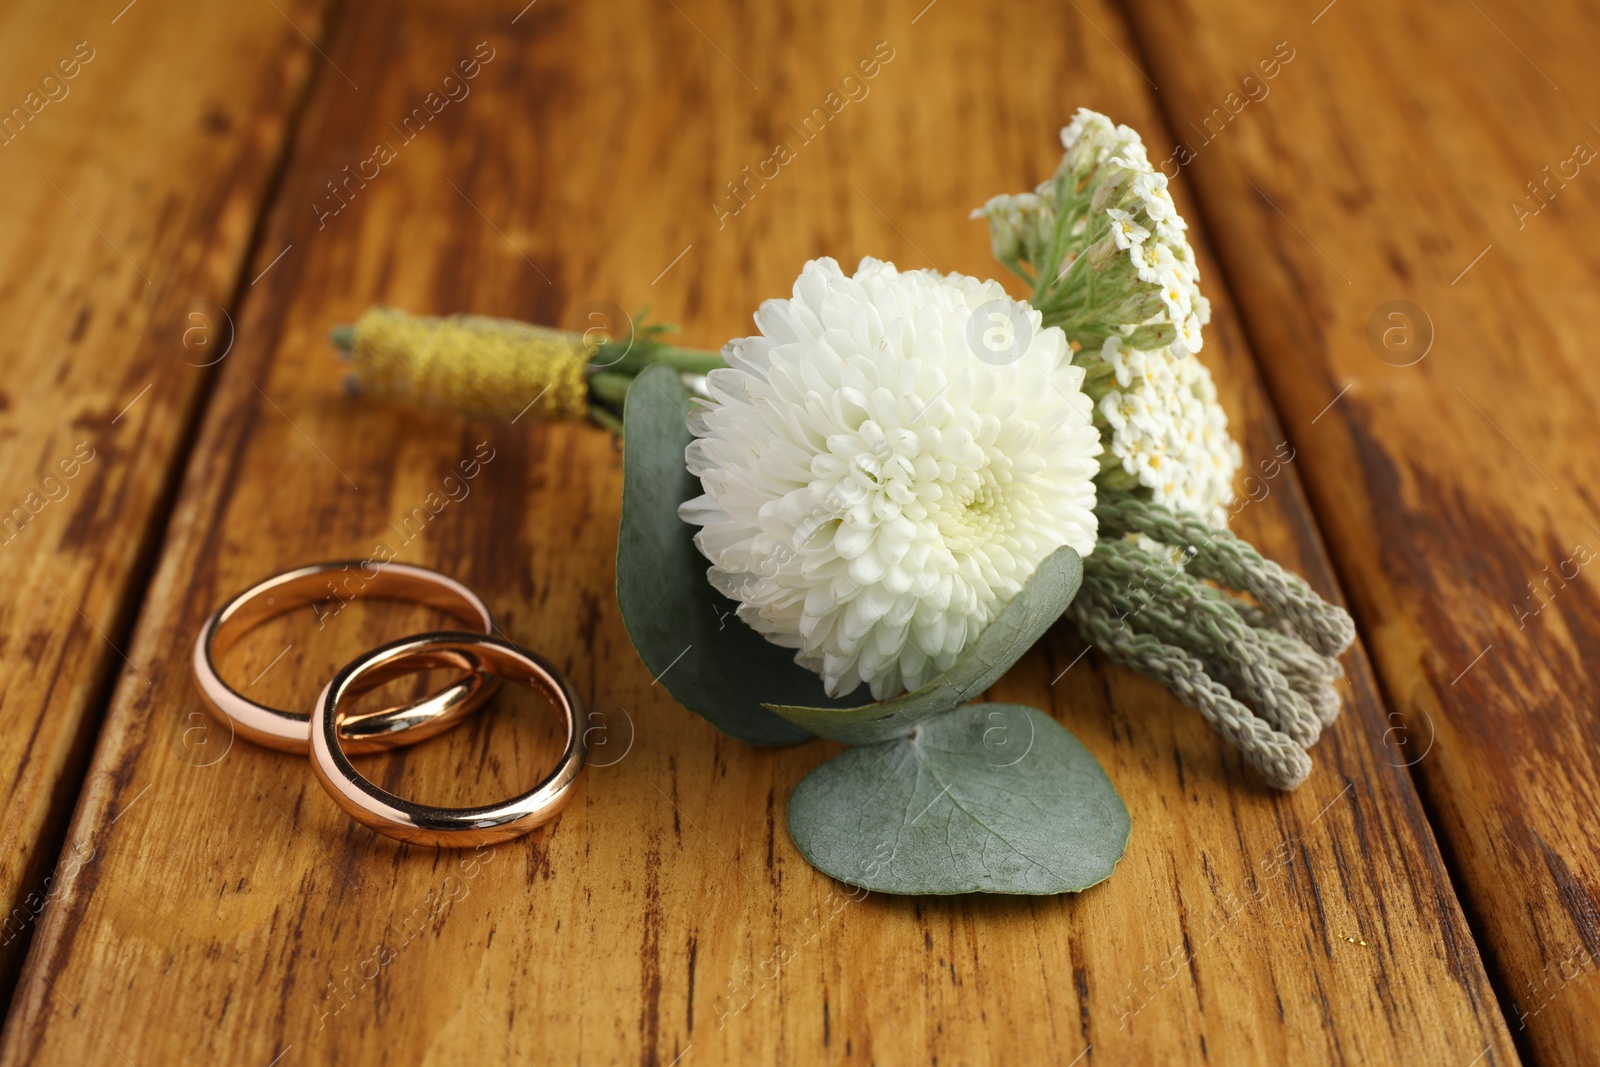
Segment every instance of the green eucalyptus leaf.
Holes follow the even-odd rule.
[[[1033,707],[977,703],[924,720],[906,738],[849,749],[811,772],[791,793],[787,817],[791,838],[814,868],[849,884],[889,894],[954,894],[976,892],[1042,895],[1082,890],[1109,877],[1124,852],[1132,826],[1127,809],[1094,756],[1054,719]]]
[[[892,700],[854,707],[801,707],[769,702],[766,706],[791,721],[819,735],[850,744],[870,744],[907,734],[918,722],[966,703],[992,685],[1026,652],[1065,611],[1082,582],[1082,561],[1071,547],[1061,547],[1044,560],[1019,591],[950,669],[916,690]]]
[[[624,481],[617,561],[617,597],[628,634],[646,667],[674,699],[734,737],[756,744],[783,745],[807,741],[811,733],[763,708],[763,701],[830,703],[820,678],[793,662],[793,652],[770,643],[736,617],[737,604],[719,594],[706,580],[707,561],[693,543],[694,528],[678,518],[678,505],[701,492],[700,482],[685,468],[684,450],[693,437],[686,425],[690,396],[675,371],[663,365],[644,370],[628,392],[624,416]]]

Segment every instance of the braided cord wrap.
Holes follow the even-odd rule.
[[[1279,615],[1312,648],[1326,656],[1338,656],[1349,648],[1356,634],[1350,614],[1320,598],[1303,579],[1264,557],[1253,547],[1230,532],[1212,527],[1197,516],[1170,510],[1126,493],[1104,493],[1097,499],[1096,512],[1103,536],[1122,534],[1142,534],[1164,544],[1191,551],[1190,571],[1200,577],[1212,579],[1232,589],[1252,594],[1261,604]]]
[[[1305,748],[1315,744],[1323,724],[1307,701],[1290,685],[1256,631],[1244,623],[1225,596],[1172,563],[1164,563],[1129,539],[1100,540],[1094,553],[1084,561],[1084,587],[1117,611],[1119,618],[1135,620],[1137,628],[1193,655],[1221,680],[1236,683],[1230,687],[1251,702],[1261,718]],[[1159,571],[1159,586],[1149,588]]]
[[[1321,599],[1304,580],[1263,557],[1253,546],[1191,514],[1176,512],[1129,493],[1102,487],[1096,505],[1101,538],[1084,562],[1083,586],[1068,612],[1084,637],[1112,660],[1159,680],[1234,744],[1273,787],[1292,790],[1309,774],[1311,763],[1306,751],[1338,714],[1342,702],[1332,684],[1344,674],[1335,657],[1351,644],[1356,633],[1349,613]]]
[[[1260,772],[1270,787],[1291,790],[1307,779],[1311,769],[1311,759],[1296,741],[1277,731],[1232,697],[1228,689],[1211,677],[1200,660],[1184,650],[1165,643],[1153,635],[1137,633],[1098,595],[1081,590],[1066,612],[1084,636],[1114,662],[1132,668],[1161,683],[1187,705],[1197,710],[1213,727],[1239,749],[1247,761]]]
[[[504,319],[471,315],[441,317],[415,316],[393,309],[374,307],[365,312],[355,325],[351,358],[361,394],[448,409],[468,416],[508,421],[524,414],[542,420],[583,419],[589,410],[586,368],[596,346],[575,334]]]

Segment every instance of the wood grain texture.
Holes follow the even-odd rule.
[[[992,274],[983,229],[963,216],[991,193],[1028,187],[1056,164],[1055,132],[1080,102],[1159,131],[1148,83],[1123,55],[1134,47],[1112,10],[1028,4],[987,15],[952,3],[884,11],[641,3],[631,6],[412,3],[346,12],[323,49],[360,91],[323,68],[257,262],[294,246],[245,302],[237,353],[221,368],[131,653],[155,684],[122,677],[69,839],[94,854],[45,918],[4,1034],[3,1062],[465,1063],[1052,1063],[1515,1062],[1516,1056],[1406,771],[1384,758],[1385,713],[1360,652],[1352,654],[1347,714],[1316,749],[1317,774],[1291,796],[1265,790],[1200,720],[1150,682],[1100,663],[1060,628],[988,694],[1049,709],[1102,761],[1131,807],[1134,838],[1112,880],[1076,897],[851,900],[798,856],[781,825],[788,791],[836,746],[761,751],[723,737],[663,695],[629,647],[612,595],[620,468],[614,441],[588,426],[484,425],[344,399],[324,332],[376,300],[425,313],[465,309],[561,324],[586,301],[646,302],[702,346],[745,331],[759,299],[785,293],[804,258],[822,253]],[[476,856],[399,847],[345,820],[298,759],[237,744],[201,727],[182,652],[218,600],[281,566],[370,553],[382,541],[483,589],[509,635],[560,664],[596,713],[596,762],[558,824]],[[419,748],[366,763],[387,788],[443,803],[487,800],[527,786],[551,760],[552,737],[521,702]],[[388,605],[358,604],[323,628],[304,617],[262,634],[227,665],[232,679],[274,699],[308,701],[328,673],[360,648],[427,622]],[[1208,350],[1253,466],[1281,441],[1215,267],[1204,262],[1218,316]],[[1296,461],[1239,517],[1240,530],[1331,593],[1333,582],[1298,486]],[[873,80],[734,215],[725,184],[767,156],[881,41],[894,51]],[[447,104],[409,141],[397,127],[482,41],[493,50],[464,99]],[[494,454],[459,500],[401,530],[459,463],[486,446]],[[331,218],[326,183],[389,142],[396,155]]]
[[[1134,5],[1173,128],[1200,147],[1182,182],[1198,190],[1307,480],[1396,718],[1393,750],[1411,762],[1509,1005],[1506,1015],[1540,1063],[1596,1063],[1600,905],[1593,813],[1600,798],[1596,658],[1600,610],[1592,573],[1600,532],[1592,481],[1600,391],[1589,324],[1600,309],[1600,260],[1589,237],[1600,228],[1600,81],[1591,54],[1600,19],[1592,5],[1557,1],[1538,8],[1485,0],[1460,8],[1343,1],[1317,18],[1320,3],[1289,12],[1247,4]],[[1279,40],[1298,52],[1260,99],[1223,124],[1203,118]]]
[[[271,9],[185,11],[178,6],[20,2],[0,10],[0,288],[0,560],[5,592],[0,609],[0,913],[0,990],[9,990],[38,915],[72,875],[71,865],[52,870],[112,680],[126,669],[145,684],[120,651],[139,601],[205,387],[226,324],[206,309],[230,300],[304,79],[309,45],[282,16]],[[288,4],[302,26],[317,32],[316,4]]]

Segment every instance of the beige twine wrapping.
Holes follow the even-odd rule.
[[[574,334],[506,319],[471,315],[440,317],[413,316],[393,309],[373,307],[355,323],[352,356],[355,375],[361,394],[443,408],[478,417],[508,421],[525,414],[541,420],[584,418],[587,412],[588,391],[584,372],[596,346]]]

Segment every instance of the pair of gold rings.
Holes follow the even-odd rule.
[[[555,817],[570,797],[585,760],[586,744],[578,724],[582,705],[562,676],[540,656],[493,635],[495,625],[487,606],[472,589],[438,572],[410,564],[342,561],[307,566],[271,577],[230,599],[208,619],[195,643],[192,665],[196,688],[210,711],[248,741],[287,752],[310,755],[315,775],[346,813],[377,832],[406,842],[444,847],[473,847],[514,838]],[[481,707],[496,691],[502,678],[523,682],[548,701],[564,719],[568,738],[557,768],[531,791],[502,803],[472,808],[441,808],[405,800],[378,787],[353,767],[348,755],[386,750],[433,737]],[[441,631],[402,638],[364,653],[340,670],[323,689],[310,715],[272,708],[249,700],[221,680],[216,663],[245,633],[271,618],[330,599],[329,576],[354,570],[360,579],[359,596],[415,602],[439,609],[472,627],[472,631]],[[432,668],[465,671],[461,678],[413,703],[360,714],[341,711],[341,705],[398,677]]]

